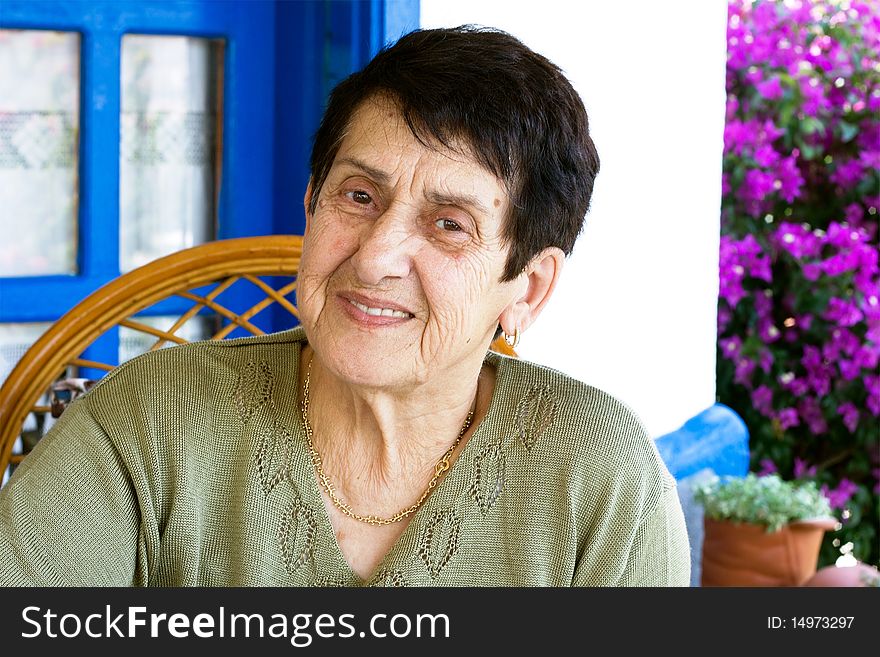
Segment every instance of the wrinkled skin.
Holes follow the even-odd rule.
[[[499,282],[508,252],[501,235],[509,201],[503,184],[464,152],[425,147],[414,137],[391,102],[377,99],[365,102],[356,112],[318,199],[316,211],[308,220],[299,284],[298,301],[307,335],[327,368],[352,385],[407,391],[424,385],[441,390],[476,374],[499,320],[507,331],[528,326],[532,307],[522,299],[528,288],[527,274],[507,283]],[[408,316],[367,320],[349,301],[353,299],[372,307],[389,307],[405,312]]]
[[[501,182],[472,159],[466,149],[427,148],[414,137],[391,102],[373,98],[358,108],[318,197],[315,214],[310,215],[311,184],[305,198],[307,226],[298,282],[298,305],[309,342],[301,364],[311,363],[309,416],[315,447],[338,495],[358,513],[389,517],[415,503],[431,481],[438,460],[455,441],[469,412],[473,411],[472,431],[489,409],[496,373],[482,362],[499,321],[506,332],[527,328],[551,294],[563,261],[560,249],[545,249],[514,281],[500,282],[508,251],[501,236],[509,199]],[[377,527],[351,519],[334,506],[326,491],[321,491],[338,545],[354,572],[366,580],[412,519]],[[451,462],[468,441],[465,434]]]

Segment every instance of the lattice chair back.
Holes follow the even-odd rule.
[[[240,329],[254,335],[268,332],[267,309],[277,308],[286,315],[299,316],[292,300],[301,256],[302,238],[296,234],[219,240],[170,254],[121,276],[92,293],[53,324],[26,352],[0,388],[0,479],[11,464],[18,464],[49,422],[49,416],[60,414],[66,402],[88,389],[93,379],[139,352],[198,339],[224,339]],[[130,337],[121,342],[135,345],[108,363],[83,358],[84,352],[102,336],[118,327]],[[38,427],[35,437],[22,434],[25,424]],[[166,326],[159,326],[149,317],[162,314]],[[163,308],[174,307],[176,317],[168,317]]]

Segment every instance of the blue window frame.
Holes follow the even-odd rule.
[[[218,238],[303,232],[302,196],[308,177],[308,153],[327,93],[338,80],[364,64],[385,43],[418,26],[419,0],[326,0],[311,2],[288,2],[281,0],[93,0],[87,3],[64,0],[3,0],[0,6],[0,28],[75,31],[81,35],[78,243],[77,274],[0,279],[0,323],[53,321],[92,291],[119,275],[119,196],[120,48],[124,33],[176,35],[223,39],[225,43],[222,171],[218,204]],[[118,338],[111,332],[84,356],[98,360],[112,359],[118,348]]]

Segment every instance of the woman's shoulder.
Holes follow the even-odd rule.
[[[546,435],[546,440],[552,447],[586,463],[600,464],[604,468],[617,465],[630,467],[656,464],[658,457],[653,442],[641,418],[631,406],[616,396],[600,388],[576,379],[558,370],[524,360],[492,354],[488,361],[496,367],[499,403],[507,406],[507,416],[512,417],[516,432],[525,442],[534,443]]]
[[[290,367],[299,361],[290,359],[291,351],[298,351],[305,339],[303,329],[297,328],[276,333],[232,339],[199,341],[162,348],[139,355],[118,366],[97,382],[90,394],[94,396],[105,394],[122,385],[142,387],[172,384],[178,386],[215,380],[212,375],[243,374],[250,368]]]

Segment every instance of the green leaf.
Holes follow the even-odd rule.
[[[859,132],[859,127],[842,120],[838,124],[840,129],[841,139],[844,142],[850,142]]]
[[[824,131],[824,123],[815,117],[807,116],[800,123],[802,132],[809,135]]]
[[[730,477],[718,478],[694,487],[694,499],[703,506],[707,517],[717,520],[729,520],[765,526],[768,531],[776,531],[789,522],[811,518],[832,517],[831,509],[827,499],[813,481],[801,482],[785,481],[775,474],[762,477],[749,473],[745,478]]]
[[[803,159],[810,161],[815,159],[821,153],[821,149],[807,144],[802,144],[800,148]]]

